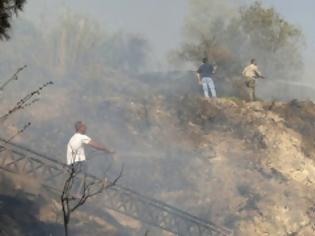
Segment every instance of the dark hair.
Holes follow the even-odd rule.
[[[202,59],[203,64],[204,63],[207,63],[208,62],[208,58],[206,57]]]
[[[79,121],[75,122],[75,123],[74,127],[76,131],[80,131],[79,130],[82,124],[82,121]]]
[[[250,61],[251,64],[254,64],[256,61],[256,59],[252,58]]]

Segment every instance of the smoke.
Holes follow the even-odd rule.
[[[24,120],[31,120],[33,125],[22,137],[20,142],[38,151],[65,162],[66,145],[73,132],[73,123],[78,120],[82,120],[88,125],[88,135],[117,152],[115,158],[88,149],[89,171],[96,175],[101,175],[108,167],[112,167],[109,176],[114,176],[124,163],[125,169],[121,184],[147,195],[152,196],[209,219],[213,216],[210,209],[204,206],[213,206],[214,213],[224,209],[223,219],[229,211],[222,204],[237,192],[249,192],[255,201],[257,197],[244,179],[234,180],[238,176],[235,170],[246,171],[248,160],[240,162],[243,154],[242,150],[229,153],[222,152],[235,158],[229,162],[220,160],[214,151],[218,147],[229,149],[224,145],[225,139],[216,141],[216,134],[207,134],[206,131],[213,131],[213,124],[222,124],[223,120],[212,114],[216,112],[215,106],[203,113],[199,112],[200,100],[193,100],[201,92],[194,80],[194,74],[190,72],[142,73],[148,70],[147,63],[150,57],[150,43],[139,34],[107,31],[106,25],[101,25],[92,18],[69,12],[51,27],[41,28],[22,18],[16,23],[11,41],[1,44],[0,73],[3,81],[9,77],[18,67],[27,63],[29,68],[19,76],[22,78],[2,93],[3,111],[12,104],[23,94],[45,81],[53,80],[55,84],[54,88],[42,94],[38,103],[10,119],[10,125],[22,125]],[[190,2],[190,10],[183,36],[188,40],[184,46],[194,46],[191,54],[183,54],[196,66],[203,54],[205,41],[214,39],[209,56],[219,64],[218,76],[223,80],[218,80],[219,96],[231,95],[225,92],[235,78],[239,77],[243,67],[251,57],[256,57],[262,70],[267,76],[267,81],[258,81],[258,95],[265,99],[291,99],[307,93],[303,82],[289,82],[286,78],[280,77],[276,79],[278,72],[272,62],[272,58],[287,57],[286,51],[281,50],[270,58],[270,54],[250,43],[239,33],[238,28],[232,28],[235,19],[239,16],[239,4],[228,1],[207,1],[195,0]],[[253,173],[253,177],[258,182],[262,176]],[[222,191],[229,193],[222,201]],[[313,96],[313,89],[308,87],[310,96]],[[215,199],[219,199],[220,204],[214,205]],[[236,147],[241,144],[232,139]],[[229,224],[233,225],[232,216]]]
[[[28,68],[19,75],[19,80],[12,83],[2,94],[2,110],[6,111],[19,99],[35,88],[40,84],[50,80],[54,81],[54,87],[42,93],[39,102],[16,114],[9,119],[1,131],[1,136],[10,136],[12,126],[17,127],[23,126],[25,121],[32,121],[32,127],[16,140],[40,152],[64,161],[66,144],[73,133],[73,123],[78,120],[82,120],[88,125],[88,134],[96,140],[117,151],[117,156],[114,160],[110,157],[96,152],[90,153],[90,171],[99,176],[112,163],[112,174],[121,167],[121,163],[125,165],[125,173],[121,183],[141,192],[145,192],[152,196],[159,194],[161,189],[179,189],[186,181],[181,174],[174,176],[172,170],[185,165],[189,160],[190,156],[181,147],[178,135],[177,120],[171,118],[177,111],[169,112],[172,99],[191,90],[190,74],[186,83],[181,82],[182,74],[144,74],[140,72],[145,70],[150,52],[147,40],[136,34],[130,34],[122,32],[108,32],[91,18],[69,12],[65,12],[57,23],[43,31],[30,21],[20,18],[15,24],[12,40],[1,44],[2,52],[0,59],[2,64],[1,73],[4,82],[21,65],[27,63]]]
[[[215,63],[219,66],[217,76],[221,80],[227,81],[225,86],[230,87],[233,82],[241,79],[241,73],[243,69],[249,62],[251,58],[256,58],[260,69],[267,79],[266,83],[260,82],[258,88],[258,94],[264,99],[305,99],[314,98],[310,84],[304,80],[304,64],[303,57],[305,46],[305,39],[302,31],[299,27],[282,16],[276,9],[257,2],[247,4],[247,5],[229,1],[217,1],[191,0],[188,15],[185,21],[183,41],[181,46],[170,54],[170,61],[176,65],[174,67],[187,66],[196,68],[204,56],[207,56],[211,62]],[[295,85],[293,82],[299,81],[304,85],[302,86]],[[222,96],[234,95],[225,92]]]

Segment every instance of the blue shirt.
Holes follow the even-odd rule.
[[[206,77],[210,77],[211,78],[213,74],[213,71],[214,69],[212,65],[208,63],[203,63],[199,68],[197,71],[197,73],[199,73],[201,77],[202,78]]]

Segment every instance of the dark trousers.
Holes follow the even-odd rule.
[[[83,174],[87,173],[87,165],[86,161],[80,161],[76,162],[75,161],[72,165],[71,163],[71,168],[75,170],[78,173],[85,173]]]
[[[81,162],[76,162],[70,165],[70,167],[74,172],[75,170],[76,175],[73,181],[71,188],[71,193],[76,196],[82,195],[84,190],[83,185],[84,185],[85,177],[87,173],[87,165],[86,161],[79,161]]]

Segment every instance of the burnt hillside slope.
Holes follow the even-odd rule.
[[[115,149],[118,153],[114,159],[88,149],[88,160],[89,170],[94,174],[100,174],[112,164],[113,174],[124,163],[125,169],[120,184],[189,212],[199,217],[234,229],[236,235],[314,235],[314,204],[315,158],[314,154],[315,128],[315,105],[309,101],[261,101],[249,103],[233,97],[224,97],[214,100],[205,100],[200,95],[200,89],[193,79],[192,75],[181,74],[146,77],[130,76],[121,84],[122,74],[109,74],[93,82],[87,81],[77,81],[57,82],[54,90],[49,92],[41,103],[22,113],[25,120],[32,120],[34,125],[15,140],[59,160],[65,160],[65,146],[73,131],[72,124],[79,119],[86,121],[89,135]],[[13,127],[7,127],[7,135],[12,131]],[[66,90],[70,85],[71,93]]]

